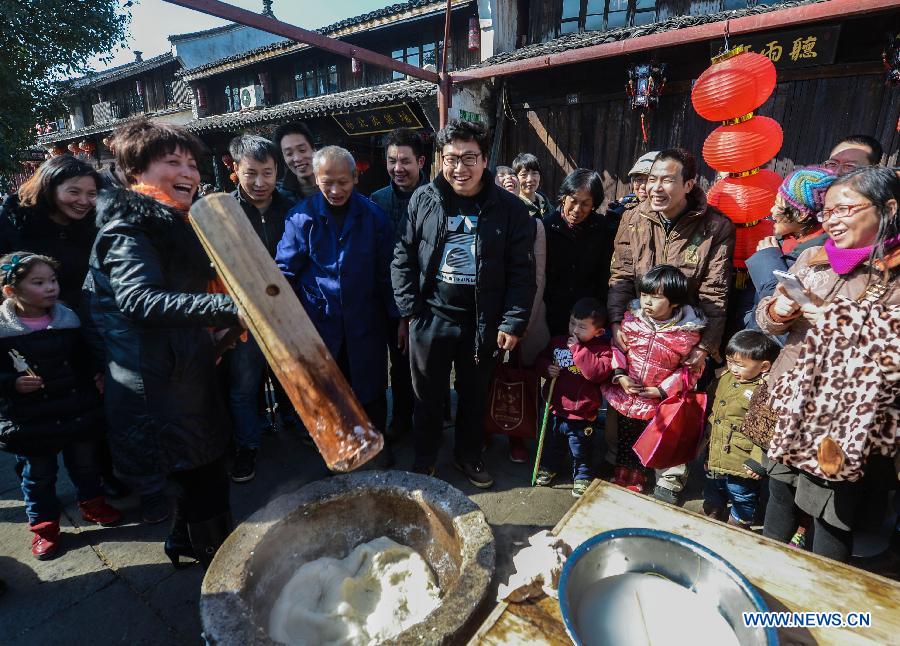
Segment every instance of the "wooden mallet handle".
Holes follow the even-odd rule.
[[[201,199],[190,208],[190,221],[228,291],[242,311],[252,334],[304,423],[329,468],[338,471],[351,471],[374,457],[383,447],[383,436],[374,428],[295,294],[257,235],[237,201],[230,195],[219,193]]]

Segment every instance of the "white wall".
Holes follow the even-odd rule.
[[[223,33],[211,35],[203,35],[190,39],[173,43],[173,53],[180,58],[185,68],[189,69],[200,66],[213,61],[257,48],[284,39],[280,36],[244,26]]]

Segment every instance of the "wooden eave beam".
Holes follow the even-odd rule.
[[[163,0],[169,3],[191,9],[233,22],[285,37],[348,58],[355,58],[366,63],[385,68],[416,78],[435,83],[440,81],[438,74],[391,58],[382,54],[322,35],[316,32],[298,27],[264,15],[247,10],[216,0]]]
[[[669,31],[586,47],[478,68],[449,73],[451,83],[483,80],[554,68],[559,66],[604,59],[719,38],[724,35],[727,22],[731,37],[748,33],[794,27],[799,24],[849,18],[900,7],[900,0],[830,0],[822,3],[795,7]]]

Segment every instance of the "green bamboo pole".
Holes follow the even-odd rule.
[[[541,460],[543,448],[545,433],[549,416],[551,403],[554,389],[558,377],[553,377],[550,383],[542,422],[538,442],[535,460],[531,482],[531,486],[535,485],[537,474]]]

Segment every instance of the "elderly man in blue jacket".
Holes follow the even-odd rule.
[[[316,152],[313,158],[313,168],[320,192],[301,201],[287,216],[284,235],[277,248],[276,262],[294,289],[309,316],[376,428],[384,430],[386,414],[388,320],[398,316],[392,290],[390,271],[393,249],[393,229],[384,211],[355,190],[358,178],[355,160],[349,151],[336,146],[328,146]]]

